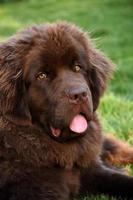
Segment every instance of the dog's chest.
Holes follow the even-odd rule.
[[[64,171],[63,176],[65,183],[67,186],[69,190],[70,196],[73,197],[78,193],[80,185],[80,174],[78,170],[71,170],[67,171]]]
[[[50,188],[50,192],[52,196],[56,199],[56,198],[60,200],[72,200],[78,193],[80,185],[80,173],[78,169],[67,170],[60,168],[53,168],[51,169],[45,169],[42,186],[43,191],[45,191],[48,192],[48,189],[47,190],[44,188],[49,188]],[[45,193],[44,195],[46,195]]]

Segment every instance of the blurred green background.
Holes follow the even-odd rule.
[[[30,25],[44,23],[48,21],[51,22],[58,20],[66,20],[74,23],[81,27],[91,35],[98,47],[110,57],[116,65],[116,71],[109,87],[106,93],[102,99],[98,111],[103,124],[103,128],[106,132],[110,132],[123,140],[127,141],[133,145],[133,0],[0,0],[0,41],[4,40],[19,30]],[[97,199],[103,200],[108,199],[105,197],[98,197]]]

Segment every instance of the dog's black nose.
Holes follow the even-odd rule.
[[[87,90],[83,87],[79,87],[77,88],[71,88],[66,91],[66,93],[69,99],[69,102],[72,103],[76,104],[79,103],[85,103],[86,102],[88,98],[87,97]]]

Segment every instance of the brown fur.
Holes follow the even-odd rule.
[[[133,163],[133,148],[126,143],[119,140],[115,140],[117,139],[110,135],[108,136],[104,139],[103,145],[102,158],[104,161],[105,162],[108,164],[114,165],[118,165],[118,166],[123,164],[124,165]]]
[[[106,152],[104,148],[100,124],[95,112],[98,106],[100,98],[106,88],[107,82],[110,77],[113,68],[111,62],[99,51],[95,49],[87,35],[73,25],[65,23],[56,23],[32,27],[25,30],[0,45],[0,194],[2,200],[9,199],[21,200],[30,199],[34,200],[39,199],[69,200],[81,192],[87,187],[87,189],[84,194],[94,185],[96,190],[98,181],[93,180],[92,175],[99,172],[104,177],[100,180],[108,179],[108,175],[113,173],[117,180],[114,180],[119,190],[121,183],[127,184],[129,191],[123,191],[119,194],[115,186],[110,178],[108,184],[109,185],[105,191],[101,187],[100,192],[110,194],[110,187],[114,186],[111,195],[117,196],[123,194],[123,196],[132,196],[130,189],[130,182],[127,177],[112,169],[106,170],[100,159],[100,155],[105,162],[113,159]],[[68,127],[74,116],[81,112],[85,114],[88,124],[88,129],[82,137],[78,136],[70,131]],[[83,90],[87,96],[85,103],[71,103],[68,101],[76,102],[70,96],[75,89],[79,91]],[[43,70],[47,70],[50,77],[43,82],[38,82],[35,78],[35,70]],[[60,136],[56,138],[51,134],[49,123],[56,128],[60,128],[62,131]],[[73,72],[73,58],[83,68],[80,73]],[[87,176],[87,180],[92,180],[92,183],[84,183],[83,176],[88,168]],[[122,155],[118,150],[117,159]],[[88,175],[89,169],[93,172]],[[103,144],[103,152],[101,151]],[[118,144],[118,149],[121,145]],[[113,153],[111,148],[110,153]]]

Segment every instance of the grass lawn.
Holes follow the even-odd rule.
[[[67,20],[75,23],[83,28],[83,30],[88,31],[93,38],[96,39],[97,46],[107,54],[116,64],[116,71],[113,79],[107,91],[102,100],[98,111],[102,121],[104,130],[107,132],[111,132],[119,138],[123,140],[127,141],[133,145],[133,72],[133,0],[61,0],[22,0],[12,3],[12,0],[7,0],[6,3],[0,3],[0,40],[3,40],[17,31],[29,25],[49,21],[51,22],[57,20]],[[86,200],[107,200],[107,197],[102,196],[97,198],[86,198]]]

